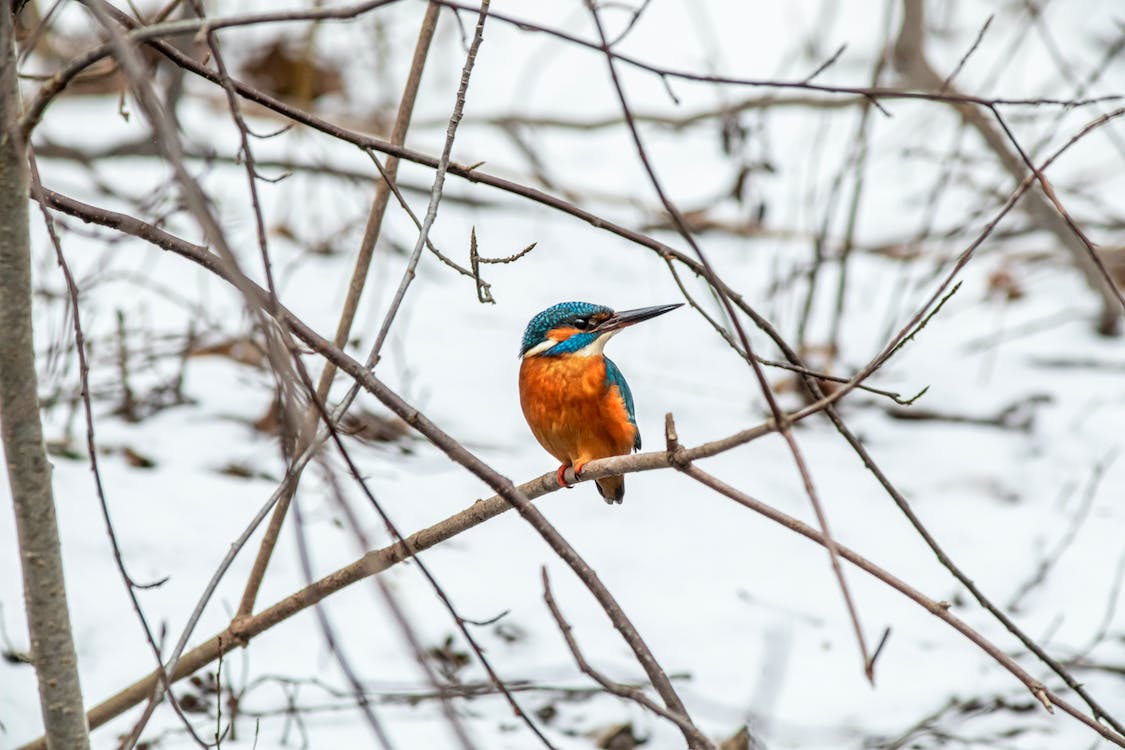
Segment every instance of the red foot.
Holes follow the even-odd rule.
[[[559,488],[570,488],[571,486],[565,481],[565,472],[569,465],[563,464],[558,469],[556,475]]]
[[[573,464],[573,470],[576,477],[580,475],[585,466],[587,462],[583,461],[580,461]]]

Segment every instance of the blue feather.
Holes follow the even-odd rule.
[[[630,422],[635,428],[634,450],[640,450],[642,445],[640,432],[636,424],[634,402],[630,389],[623,375],[616,365],[607,357],[603,357],[605,364],[605,375],[607,388],[611,386],[616,385],[624,401]]]
[[[557,356],[575,353],[595,342],[599,334],[587,332],[583,332],[574,334],[545,351],[541,356]]]
[[[577,317],[589,317],[597,313],[610,314],[614,311],[607,307],[586,302],[571,301],[559,303],[535,315],[528,323],[521,343],[520,354],[521,358],[529,349],[546,340],[549,331],[560,326]],[[573,352],[592,342],[597,337],[592,334],[578,334],[552,348],[543,354],[551,356]]]

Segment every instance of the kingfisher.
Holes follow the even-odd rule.
[[[681,307],[682,303],[653,306],[618,312],[608,307],[585,302],[572,301],[559,303],[535,315],[527,325],[521,344],[519,386],[522,410],[533,434],[540,444],[561,463],[556,475],[560,487],[568,486],[563,475],[569,466],[577,476],[587,462],[596,459],[627,454],[641,448],[641,437],[636,423],[633,397],[620,369],[602,352],[609,339],[625,328]],[[624,495],[624,476],[617,475],[595,479],[598,492],[607,503],[621,503]]]

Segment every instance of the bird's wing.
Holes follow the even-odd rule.
[[[624,401],[630,422],[635,428],[634,450],[641,450],[641,436],[636,422],[633,398],[628,385],[622,373],[608,357],[604,357],[606,373],[606,387],[616,385]]]

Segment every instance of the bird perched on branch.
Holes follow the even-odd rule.
[[[617,312],[607,307],[584,302],[563,302],[544,310],[531,319],[525,331],[520,351],[521,363],[519,382],[521,406],[532,432],[541,445],[562,463],[557,472],[559,487],[567,486],[564,474],[569,466],[577,476],[585,464],[594,459],[627,454],[641,448],[641,438],[636,423],[632,394],[621,372],[602,352],[608,340],[623,329],[681,306],[670,304]],[[595,480],[599,494],[609,503],[621,502],[624,495],[624,476],[610,476]]]

